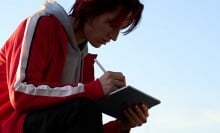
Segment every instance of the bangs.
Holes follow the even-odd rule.
[[[135,27],[136,27],[139,22],[141,18],[141,13],[143,9],[143,6],[138,6],[140,7],[133,11],[129,10],[123,9],[121,9],[120,13],[110,22],[111,26],[115,28],[120,28],[120,29],[125,31],[121,32],[125,35],[126,35],[132,31],[133,31]]]
[[[133,19],[132,16],[129,16],[129,12],[125,12],[121,13],[120,11],[120,14],[119,14],[110,22],[113,27],[118,28],[122,26],[123,25],[125,24],[123,23],[127,23],[127,24],[125,27],[124,25],[122,29],[124,29],[128,27],[129,27],[130,23],[132,20]]]

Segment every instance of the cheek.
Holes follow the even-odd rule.
[[[90,42],[94,43],[94,41],[96,40],[95,37],[96,39],[95,35],[91,32],[85,32],[86,39]]]
[[[99,43],[98,45],[97,41],[99,37],[98,36],[98,31],[97,33],[95,29],[94,31],[94,28],[89,25],[88,25],[84,27],[84,34],[86,38],[90,43],[91,44],[93,45],[91,46],[98,47],[99,47]]]
[[[108,26],[110,25],[102,22],[96,22],[95,24],[95,22],[91,24],[87,23],[84,28],[84,32],[87,39],[87,40],[93,42],[91,41],[96,41],[101,39],[106,38],[111,31],[112,30],[110,26]]]
[[[95,38],[96,34],[94,31],[94,27],[90,24],[86,24],[84,28],[84,33],[87,40],[89,41],[94,38]]]

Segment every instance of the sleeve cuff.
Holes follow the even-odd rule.
[[[90,82],[85,84],[86,95],[90,98],[96,100],[97,100],[101,99],[104,95],[104,93],[101,85],[99,79],[94,80],[96,81]]]
[[[130,129],[125,131],[121,132],[120,127],[120,121],[118,120],[113,120],[115,121],[111,121],[105,124],[104,127],[104,133],[114,133],[112,132],[117,133],[129,133],[130,131]]]

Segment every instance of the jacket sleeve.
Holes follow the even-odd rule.
[[[7,54],[7,76],[9,93],[10,101],[14,109],[21,110],[30,110],[43,108],[51,106],[62,102],[68,100],[79,97],[84,97],[96,100],[104,96],[99,80],[97,80],[83,84],[82,83],[70,84],[65,84],[61,83],[61,76],[65,60],[66,46],[68,39],[66,35],[65,31],[61,25],[55,17],[51,17],[42,17],[38,22],[36,28],[33,28],[33,26],[27,26],[29,22],[27,20],[22,23],[7,42],[7,45],[4,50]],[[31,30],[26,30],[31,27],[34,31],[32,36]],[[53,60],[57,60],[57,63],[51,62]]]
[[[131,131],[129,130],[121,132],[120,129],[120,122],[117,120],[113,120],[115,121],[111,121],[105,124],[104,127],[104,133],[128,133]]]

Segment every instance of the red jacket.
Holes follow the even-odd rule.
[[[30,111],[37,109],[49,107],[56,104],[80,97],[85,97],[93,100],[97,100],[103,97],[104,95],[102,88],[98,79],[94,81],[94,70],[93,66],[95,55],[89,54],[82,59],[83,61],[81,72],[81,80],[77,83],[65,83],[61,82],[62,75],[66,59],[68,42],[68,36],[60,21],[52,15],[41,17],[33,34],[34,38],[29,39],[23,39],[30,37],[26,27],[28,22],[27,19],[22,22],[1,49],[0,54],[0,127],[0,133],[23,133],[23,124],[26,114]],[[117,120],[106,124],[104,127],[105,133],[119,133],[119,124]]]

